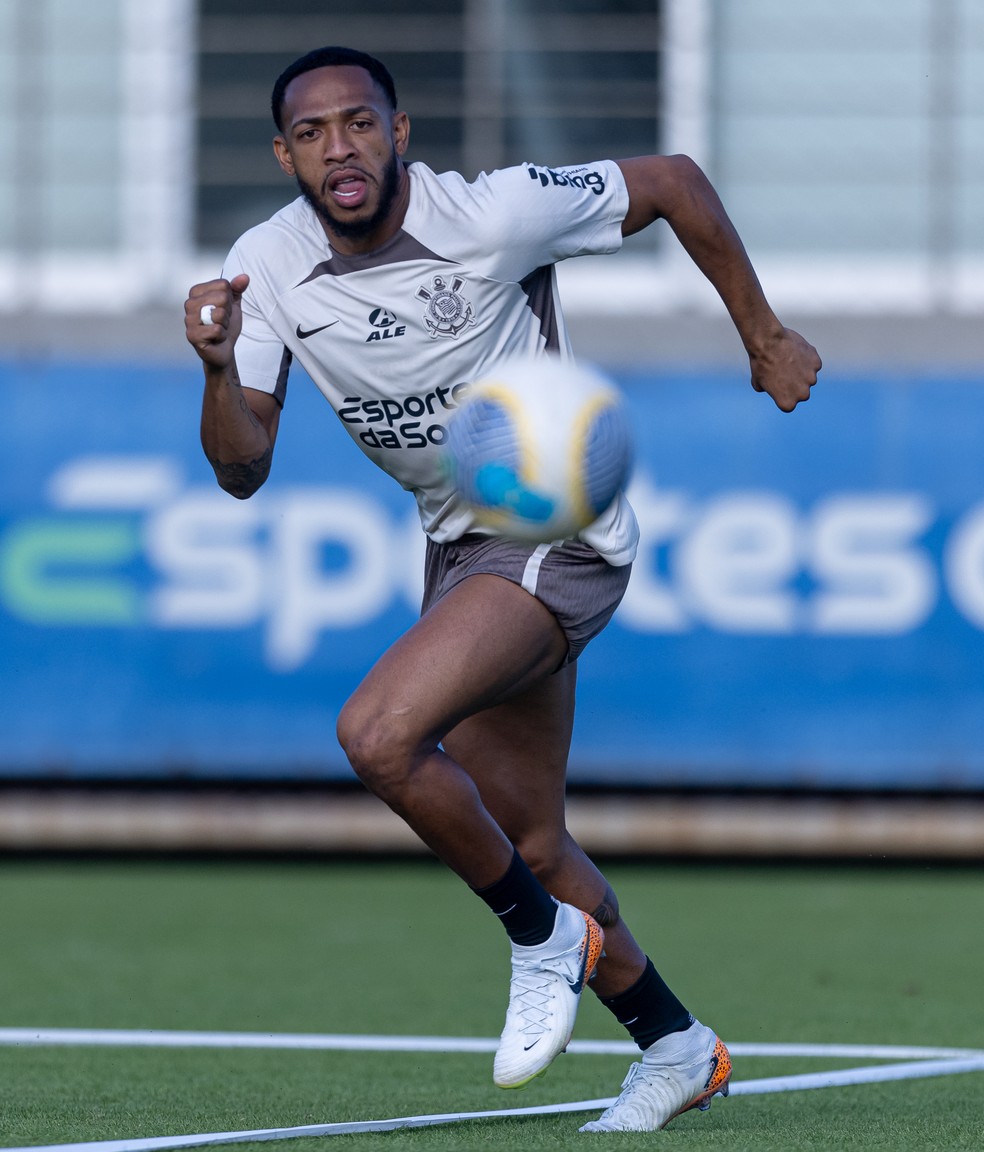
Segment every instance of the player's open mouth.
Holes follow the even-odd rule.
[[[368,181],[364,175],[355,171],[345,171],[332,175],[327,182],[327,193],[338,204],[345,207],[357,207],[365,201],[368,193]]]

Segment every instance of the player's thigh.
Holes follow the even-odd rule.
[[[475,575],[456,585],[382,655],[345,706],[339,720],[339,737],[349,754],[356,745],[365,753],[367,741],[377,755],[401,756],[431,749],[453,728],[469,716],[525,690],[554,671],[566,657],[567,639],[550,610],[517,585],[496,575]]]
[[[463,720],[443,739],[446,752],[469,773],[477,786],[485,806],[509,838],[531,855],[553,855],[565,834],[565,786],[575,707],[576,664],[568,664],[553,675],[541,679],[523,692]]]

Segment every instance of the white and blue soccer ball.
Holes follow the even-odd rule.
[[[481,525],[500,534],[527,541],[543,542],[573,537],[600,516],[628,481],[632,462],[632,443],[628,418],[619,389],[595,368],[543,355],[509,359],[470,387],[448,424],[448,464],[456,491]]]

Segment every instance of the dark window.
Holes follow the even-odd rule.
[[[410,160],[422,161],[439,171],[456,169],[472,179],[479,171],[526,161],[555,165],[659,151],[659,0],[412,0],[376,0],[364,8],[334,0],[200,0],[198,71],[199,96],[196,239],[202,247],[226,249],[242,231],[266,218],[297,195],[295,187],[281,172],[271,149],[275,129],[269,114],[269,92],[278,73],[296,57],[323,44],[344,44],[380,56],[394,76],[400,104],[412,118]]]

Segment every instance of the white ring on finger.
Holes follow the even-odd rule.
[[[210,304],[201,307],[200,312],[200,321],[203,326],[210,326],[215,323],[213,314],[214,312],[214,306]]]

